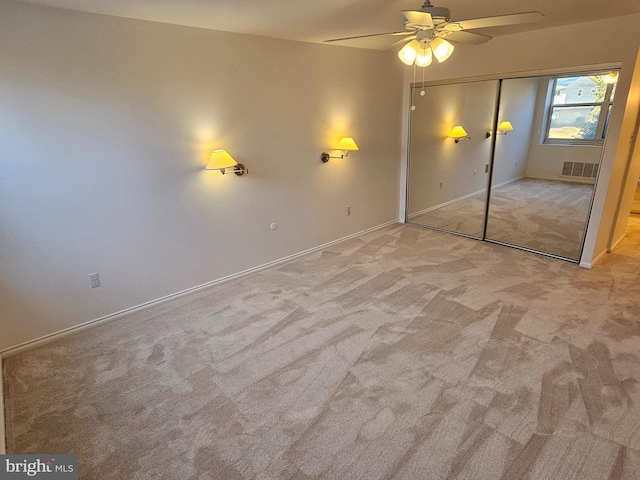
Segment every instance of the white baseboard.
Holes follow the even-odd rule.
[[[3,371],[2,358],[0,355],[0,454],[5,454],[6,452],[5,420],[4,397]]]
[[[486,191],[486,188],[454,199],[422,210],[411,214],[407,217],[410,219],[421,215],[429,212],[435,210],[457,203],[473,197],[482,193]]]
[[[607,250],[605,250],[598,255],[590,262],[581,261],[579,264],[580,267],[590,269],[598,263],[603,260],[605,256],[609,253],[611,253]]]
[[[624,233],[618,240],[613,243],[610,249],[608,249],[608,251],[609,253],[613,251],[619,247],[622,242],[626,239],[626,233]]]
[[[529,178],[524,175],[522,175],[506,181],[500,183],[492,186],[492,189],[494,189],[502,187],[516,182],[524,179]]]
[[[230,281],[238,279],[263,270],[318,251],[333,245],[398,223],[397,218],[379,225],[303,251],[233,274],[178,292],[132,307],[55,332],[34,339],[0,351],[0,358],[6,358],[51,342],[97,326],[111,321],[115,321],[131,314],[142,311],[170,300],[174,299]]]
[[[555,181],[558,182],[575,183],[593,185],[595,184],[595,179],[590,179],[578,177],[562,176],[553,176],[555,177],[549,176],[527,176],[526,178],[541,180]]]
[[[434,206],[409,215],[408,218],[410,219],[429,212],[450,205],[460,202],[486,192],[486,189],[480,190]],[[491,188],[494,189],[499,188],[526,178],[525,176],[520,176],[495,185]]]

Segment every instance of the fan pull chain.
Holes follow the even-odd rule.
[[[412,69],[414,70],[413,75],[413,83],[415,86],[416,78],[416,73],[417,67],[415,63],[413,65],[414,68]],[[411,111],[415,111],[416,109],[415,104],[413,104],[413,92],[411,95],[412,102]]]

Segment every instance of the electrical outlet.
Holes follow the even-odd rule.
[[[101,287],[101,283],[99,275],[96,271],[95,273],[93,273],[89,274],[89,280],[91,288]]]
[[[351,208],[352,207],[348,206],[346,208],[346,215],[349,216],[351,215]]]

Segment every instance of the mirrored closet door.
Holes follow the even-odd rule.
[[[482,238],[484,230],[485,203],[491,152],[491,144],[485,135],[492,125],[495,110],[499,84],[498,80],[472,82],[412,89],[411,137],[410,142],[410,166],[408,200],[408,221],[414,223],[478,238]]]
[[[616,87],[617,71],[607,71],[427,86],[412,87],[411,130],[407,218],[408,222],[554,256],[573,261],[579,260]]]

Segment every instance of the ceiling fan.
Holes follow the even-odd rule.
[[[452,22],[449,8],[432,6],[431,0],[426,0],[419,10],[403,10],[405,31],[364,35],[327,40],[324,42],[334,42],[371,37],[386,36],[400,36],[404,38],[388,47],[392,48],[399,43],[407,42],[398,53],[401,61],[407,65],[415,65],[425,67],[431,64],[434,55],[439,62],[444,62],[453,53],[454,47],[449,41],[473,44],[479,44],[489,41],[492,37],[468,31],[483,28],[530,23],[540,21],[544,15],[536,11],[458,21]]]

